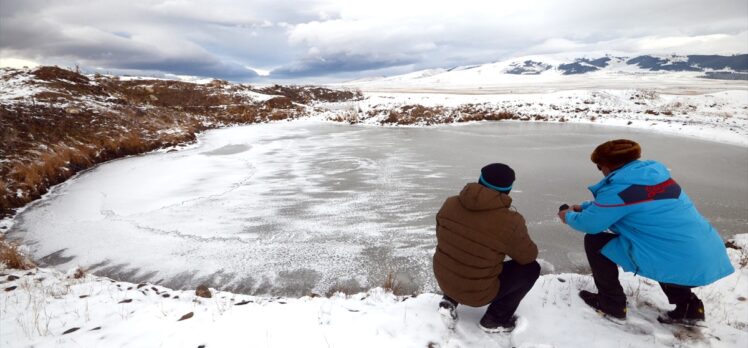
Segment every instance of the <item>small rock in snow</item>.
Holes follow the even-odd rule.
[[[196,295],[200,297],[209,298],[213,297],[210,291],[206,285],[202,284],[198,286],[196,290]]]
[[[76,331],[80,329],[79,327],[75,327],[70,329],[69,329],[62,333],[64,334],[61,335],[65,335]]]

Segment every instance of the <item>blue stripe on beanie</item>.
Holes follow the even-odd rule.
[[[479,182],[484,185],[492,189],[499,191],[509,191],[512,189],[513,185],[511,185],[507,187],[503,187],[495,186],[489,183],[484,179],[482,175],[481,175],[479,179]]]

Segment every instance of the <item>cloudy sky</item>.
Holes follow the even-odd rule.
[[[77,65],[88,71],[156,75],[168,74],[213,77],[237,81],[289,80],[310,81],[329,81],[397,74],[423,69],[485,63],[524,55],[575,52],[612,52],[670,54],[721,54],[748,53],[748,0],[632,0],[622,1],[576,0],[477,1],[337,0],[285,1],[281,0],[213,1],[172,0],[64,0],[0,0],[0,65],[38,64]]]

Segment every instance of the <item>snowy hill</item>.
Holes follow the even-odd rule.
[[[409,88],[415,87],[440,89],[453,88],[483,88],[487,94],[491,88],[542,87],[558,88],[583,87],[619,88],[624,85],[630,87],[665,87],[669,84],[683,84],[700,85],[706,88],[722,86],[738,86],[744,89],[748,78],[748,54],[728,56],[709,55],[667,56],[653,56],[649,55],[631,56],[604,54],[589,54],[580,56],[566,54],[562,55],[540,55],[520,57],[497,62],[473,66],[456,67],[449,69],[433,69],[377,79],[353,81],[343,84],[349,86],[356,86],[366,90]],[[515,93],[523,90],[514,90]]]
[[[579,347],[744,347],[748,341],[748,235],[742,234],[728,244],[728,252],[737,272],[711,285],[694,290],[705,301],[707,319],[703,327],[688,328],[661,324],[656,321],[657,315],[671,308],[656,282],[622,272],[621,281],[628,298],[628,319],[623,326],[601,318],[575,295],[582,289],[594,290],[591,276],[575,274],[552,274],[541,276],[518,309],[518,327],[512,335],[482,333],[477,324],[485,309],[460,306],[457,326],[454,331],[447,329],[436,310],[440,296],[431,292],[414,296],[397,296],[380,288],[352,295],[338,293],[330,297],[309,297],[293,298],[259,297],[214,291],[211,298],[197,297],[195,291],[179,291],[155,285],[126,283],[74,272],[62,273],[48,269],[27,271],[5,270],[0,276],[4,290],[0,296],[0,347],[329,347]]]

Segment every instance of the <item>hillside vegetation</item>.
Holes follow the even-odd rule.
[[[17,208],[43,195],[49,187],[65,180],[80,171],[107,160],[163,148],[170,148],[194,141],[196,133],[210,128],[297,118],[307,115],[312,104],[319,101],[334,102],[356,99],[362,97],[358,92],[303,86],[274,86],[259,88],[217,80],[204,84],[165,80],[143,79],[125,79],[101,75],[89,76],[56,67],[41,67],[34,70],[5,69],[0,71],[0,218],[11,216]]]

